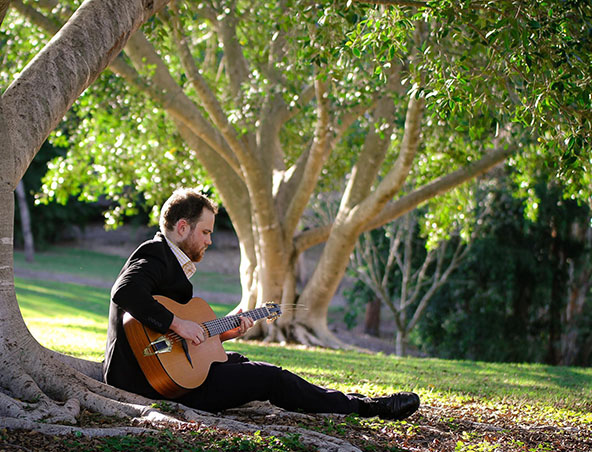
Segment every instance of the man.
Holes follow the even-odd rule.
[[[160,230],[153,239],[142,244],[133,252],[121,271],[112,289],[107,344],[104,365],[104,377],[106,382],[120,388],[152,398],[163,398],[149,384],[138,365],[125,335],[122,319],[125,311],[150,329],[163,333],[171,330],[198,347],[206,338],[200,324],[176,316],[153,298],[154,295],[162,295],[185,305],[192,297],[193,291],[189,279],[196,271],[195,263],[200,261],[211,244],[217,207],[207,198],[194,189],[178,189],[165,203],[161,211]],[[287,410],[300,410],[312,413],[357,413],[364,417],[379,416],[385,419],[402,419],[414,413],[420,405],[419,397],[413,393],[399,393],[387,397],[371,398],[356,394],[347,394],[313,385],[300,377],[279,367],[263,362],[252,362],[238,353],[227,353],[227,362],[213,363],[204,383],[176,400],[190,407],[215,412],[256,400],[266,400]],[[241,317],[240,326],[219,336],[222,341],[242,336],[254,323],[249,317]]]

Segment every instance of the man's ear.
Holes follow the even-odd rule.
[[[175,228],[176,231],[179,236],[184,237],[185,233],[189,228],[189,226],[188,222],[184,219],[181,219],[176,223]]]

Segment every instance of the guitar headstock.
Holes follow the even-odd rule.
[[[265,304],[265,306],[268,310],[267,321],[269,323],[275,320],[282,314],[280,306],[276,303],[269,302]]]

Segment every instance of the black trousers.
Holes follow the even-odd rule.
[[[228,361],[221,363],[213,363],[207,378],[202,385],[176,400],[187,406],[206,411],[215,412],[239,406],[251,401],[269,401],[276,406],[292,411],[302,411],[310,413],[333,413],[346,414],[358,412],[360,403],[358,399],[335,390],[326,389],[315,385],[294,374],[279,367],[263,362],[252,362],[239,353],[228,352]]]

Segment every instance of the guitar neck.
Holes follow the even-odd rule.
[[[248,317],[255,321],[262,319],[270,315],[269,309],[265,307],[261,307],[250,311],[244,312],[238,315],[232,315],[219,318],[204,322],[202,325],[206,327],[209,337],[214,336],[238,327],[240,324],[240,317]]]

